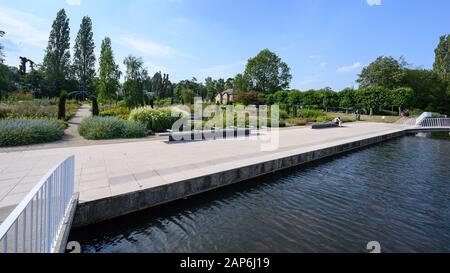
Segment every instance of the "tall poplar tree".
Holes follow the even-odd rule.
[[[101,45],[101,51],[99,61],[99,70],[98,87],[99,98],[103,101],[110,101],[115,99],[120,85],[119,81],[121,74],[119,67],[115,62],[114,55],[111,45],[111,40],[109,37],[105,37]]]
[[[57,16],[52,25],[52,29],[50,33],[48,44],[45,54],[43,65],[45,76],[45,78],[49,92],[48,96],[57,96],[61,90],[65,87],[67,77],[70,71],[70,33],[69,20],[63,8],[57,14]]]
[[[445,36],[445,35],[440,37],[440,40],[438,45],[436,49],[435,50],[435,61],[433,65],[433,71],[438,74],[441,79],[446,80],[450,80],[450,35]]]
[[[94,53],[95,46],[93,38],[92,26],[92,22],[89,16],[85,16],[82,20],[78,34],[76,38],[74,49],[74,55],[73,66],[74,72],[79,82],[80,86],[81,92],[85,98],[88,93],[92,90],[92,86],[93,80],[95,76],[95,61],[96,59]]]

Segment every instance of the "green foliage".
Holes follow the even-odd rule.
[[[111,39],[108,37],[104,37],[106,38],[102,41],[99,62],[99,77],[97,83],[97,89],[99,96],[100,101],[107,102],[115,100],[118,91],[120,86],[120,81],[119,83],[121,73],[119,67],[116,63],[114,58],[114,54],[111,45]]]
[[[167,98],[163,99],[158,99],[154,100],[153,104],[155,104],[153,105],[159,107],[163,107],[170,106],[172,103],[172,99],[170,98]]]
[[[326,116],[326,113],[322,111],[309,109],[301,109],[297,111],[297,117],[306,118],[314,118],[314,119],[319,117]]]
[[[124,86],[125,96],[125,101],[127,105],[130,109],[144,105],[144,81],[148,75],[147,76],[147,71],[143,66],[143,62],[142,58],[135,57],[131,55],[124,59],[124,64],[126,67],[126,73]]]
[[[91,98],[92,102],[92,115],[94,116],[98,116],[99,114],[99,108],[98,101],[96,96],[92,96]]]
[[[175,117],[172,117],[172,111],[169,109],[153,109],[149,107],[141,107],[132,110],[129,116],[129,120],[141,122],[146,125],[146,128],[154,132],[163,132],[167,130],[172,128],[173,123],[179,119],[179,116]]]
[[[91,91],[95,74],[95,64],[96,58],[94,54],[94,49],[95,47],[93,37],[92,26],[92,22],[89,16],[84,16],[81,23],[79,31],[76,38],[74,47],[73,66],[73,70],[79,82],[81,90],[83,94],[87,94]]]
[[[282,61],[276,54],[264,48],[257,56],[248,60],[244,74],[245,77],[252,83],[252,87],[257,91],[268,93],[272,93],[278,90],[282,90],[288,88],[292,77],[290,73],[290,69],[287,64]]]
[[[388,106],[389,104],[389,90],[380,86],[368,86],[368,87],[360,89],[357,96],[358,98],[358,103],[364,108],[370,109],[370,115],[373,115],[373,110],[379,108],[383,106]]]
[[[406,63],[403,59],[397,60],[391,57],[380,56],[373,62],[369,65],[363,69],[357,81],[362,89],[371,86],[380,86],[389,89],[395,88],[401,86],[403,82],[406,75],[405,70]]]
[[[180,91],[180,95],[181,101],[183,104],[192,104],[194,103],[194,99],[196,95],[194,91],[190,89],[184,88],[183,87]]]
[[[59,140],[64,136],[64,127],[61,123],[54,119],[11,119],[9,120],[0,120],[0,147],[27,145],[48,142]]]
[[[391,104],[400,108],[407,108],[413,105],[414,99],[414,93],[412,89],[408,87],[401,87],[395,89],[391,91],[391,96],[390,100]]]
[[[440,39],[439,43],[435,51],[435,61],[433,65],[433,70],[440,78],[441,79],[445,81],[450,81],[450,35],[444,36],[446,35],[444,35],[440,37]]]
[[[263,102],[259,97],[259,93],[255,91],[246,91],[248,92],[243,91],[239,91],[234,93],[234,102],[236,103],[240,103],[247,106],[248,105],[259,105],[263,104]]]
[[[65,120],[66,116],[66,102],[68,94],[66,91],[62,91],[60,94],[58,105],[58,119],[63,120]]]
[[[70,71],[70,33],[69,20],[63,8],[57,14],[57,16],[52,25],[52,29],[49,38],[48,44],[45,55],[43,64],[45,73],[45,80],[46,80],[49,92],[47,95],[52,97],[57,96],[57,93],[65,87],[67,77]]]
[[[130,121],[126,121],[117,117],[89,117],[83,121],[80,125],[79,130],[80,135],[87,139],[96,140],[104,139],[125,138],[134,138],[145,137],[146,131],[144,124],[138,122]]]
[[[130,110],[127,108],[118,106],[113,108],[102,110],[99,114],[99,116],[104,117],[106,117],[111,116],[109,117],[115,116],[121,118],[127,121],[130,113]]]
[[[248,75],[237,74],[234,79],[233,84],[233,89],[236,91],[249,91],[251,88],[251,83],[249,77],[248,79]]]
[[[171,82],[169,80],[169,75],[167,74],[163,74],[160,72],[156,72],[152,78],[151,81],[151,90],[156,98],[159,99],[165,98],[170,95]]]
[[[207,89],[203,84],[196,82],[198,81],[194,78],[191,80],[186,80],[180,81],[177,85],[175,89],[175,95],[178,100],[185,104],[188,104],[193,103],[193,98],[195,97],[199,97],[206,98],[207,94]],[[214,83],[217,85],[221,80],[224,83],[223,79],[218,79],[220,80]],[[224,91],[223,90],[216,86],[215,90],[221,90],[220,92]]]
[[[0,110],[6,115],[2,118],[9,119],[31,119],[52,118],[57,119],[58,115],[58,100],[54,99],[33,99],[35,100],[17,101],[7,101],[4,103],[0,103]],[[78,103],[74,101],[70,101],[66,103],[66,119],[67,119],[74,115],[76,111],[79,107]]]
[[[355,89],[351,88],[347,88],[339,92],[339,107],[346,110],[355,109],[357,108],[357,92]]]

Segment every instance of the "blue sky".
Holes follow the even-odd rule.
[[[132,54],[142,57],[151,74],[159,70],[169,73],[172,82],[195,77],[202,82],[206,76],[227,78],[243,71],[247,59],[255,55],[262,49],[267,48],[275,52],[290,66],[293,77],[291,88],[304,90],[329,86],[337,90],[347,87],[356,86],[355,81],[362,68],[380,55],[403,56],[414,67],[431,68],[434,58],[434,51],[440,35],[450,33],[449,9],[450,0],[294,0],[131,0],[0,0],[0,28],[8,34],[1,40],[5,47],[7,64],[18,65],[20,56],[26,56],[38,62],[42,61],[51,25],[59,9],[65,8],[70,19],[72,46],[83,15],[89,15],[93,21],[96,52],[98,58],[101,41],[105,36],[111,37],[117,61],[121,64],[125,56]]]

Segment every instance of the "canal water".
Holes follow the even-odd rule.
[[[378,241],[383,252],[450,252],[450,138],[448,132],[410,135],[357,151],[252,180],[106,222],[73,231],[69,240],[80,242],[83,252],[366,252],[367,242]]]

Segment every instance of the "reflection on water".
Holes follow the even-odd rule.
[[[448,133],[435,133],[420,136],[411,135],[355,152],[242,183],[117,219],[72,232],[70,240],[76,240],[81,243],[83,252],[365,252],[368,241],[379,241],[384,252],[450,252],[450,138]]]

